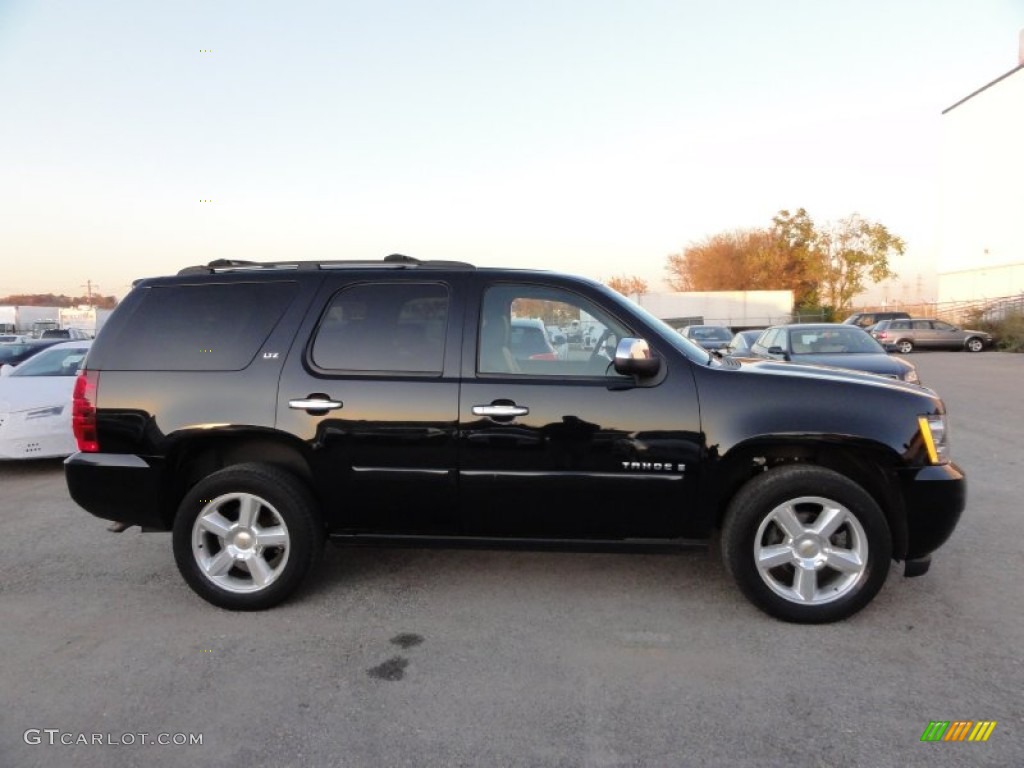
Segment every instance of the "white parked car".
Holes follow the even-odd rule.
[[[14,367],[5,366],[0,376],[0,459],[28,459],[66,456],[78,450],[71,426],[71,400],[77,372],[92,341],[73,341],[56,344]]]

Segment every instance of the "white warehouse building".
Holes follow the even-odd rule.
[[[1022,31],[1018,66],[975,91],[943,111],[942,184],[938,274],[938,300],[940,304],[958,302],[990,302],[1001,298],[1024,295],[1024,119],[1024,35]]]

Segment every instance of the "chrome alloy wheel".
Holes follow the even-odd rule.
[[[864,575],[868,559],[867,534],[858,519],[845,507],[828,498],[809,496],[789,500],[773,509],[761,522],[754,540],[754,558],[759,575],[772,591],[789,601],[806,605],[818,605],[832,602],[853,590]]]
[[[231,493],[216,497],[202,507],[192,527],[192,554],[203,575],[222,589],[235,593],[251,593],[263,590],[276,581],[286,566],[290,550],[290,540],[287,526],[278,511],[266,500],[248,493]]]

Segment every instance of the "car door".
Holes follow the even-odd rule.
[[[933,321],[932,323],[934,338],[933,346],[937,348],[958,350],[964,346],[964,338],[965,334],[958,328],[944,321]]]
[[[463,350],[463,378],[459,409],[459,481],[465,531],[481,536],[580,538],[660,537],[678,535],[695,493],[701,446],[698,404],[692,373],[686,360],[665,358],[666,374],[659,380],[643,386],[612,371],[610,353],[618,339],[642,333],[596,297],[555,281],[505,282],[480,274],[467,313],[467,332]],[[515,358],[505,344],[512,319],[533,317],[550,326],[586,328],[598,343],[585,345],[582,334],[569,342],[564,358],[546,359]]]
[[[911,336],[914,346],[924,349],[933,349],[942,346],[941,334],[936,331],[934,324],[930,321],[914,321],[910,324]]]
[[[396,272],[394,277],[360,277],[357,272],[328,275],[289,355],[281,377],[277,417],[279,428],[303,440],[331,526],[335,531],[447,535],[459,532],[456,487],[456,432],[458,416],[458,372],[461,336],[461,306],[458,294],[459,275],[440,277]]]

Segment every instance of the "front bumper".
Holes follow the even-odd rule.
[[[66,481],[71,498],[88,512],[103,519],[160,530],[169,530],[169,524],[162,514],[161,493],[162,466],[160,461],[131,454],[78,453],[70,456],[64,463]]]
[[[923,558],[938,549],[951,535],[958,522],[966,504],[966,480],[962,471],[954,464],[922,467],[900,472],[901,488],[905,505],[907,528],[907,550],[904,558],[908,560]]]

